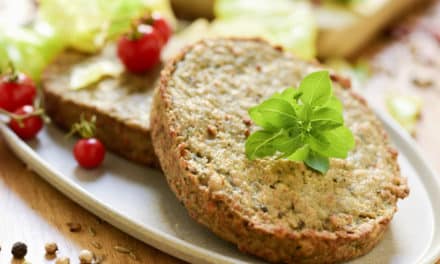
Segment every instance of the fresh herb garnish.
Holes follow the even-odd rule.
[[[249,115],[255,124],[263,128],[249,136],[245,145],[247,157],[252,160],[269,156],[274,156],[295,161],[302,161],[309,167],[324,174],[329,168],[329,157],[346,158],[348,153],[354,146],[354,138],[352,133],[344,124],[342,103],[332,94],[332,84],[328,71],[318,71],[310,74],[303,79],[298,89],[288,88],[281,93],[277,93],[259,105],[249,109]]]

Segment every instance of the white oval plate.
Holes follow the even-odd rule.
[[[47,126],[36,140],[26,143],[21,140],[5,126],[1,125],[0,130],[9,146],[26,164],[63,193],[93,213],[125,232],[171,255],[193,263],[263,263],[262,261],[239,252],[233,245],[218,238],[212,233],[192,220],[170,190],[161,172],[136,165],[109,153],[102,167],[96,170],[88,171],[78,168],[71,152],[75,139],[66,140],[62,132],[52,126]],[[408,198],[398,203],[399,208],[383,240],[368,254],[350,263],[424,263],[431,264],[440,258],[440,182],[426,163],[410,137],[400,131],[399,127],[394,122],[379,114],[394,144],[400,152],[399,160],[403,175],[407,176],[411,190]]]

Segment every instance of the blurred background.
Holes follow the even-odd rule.
[[[17,68],[33,77],[38,83],[42,70],[64,49],[72,49],[82,53],[96,54],[108,43],[117,39],[130,28],[130,22],[150,11],[159,12],[173,26],[174,34],[162,53],[162,60],[166,61],[184,46],[201,38],[221,36],[258,36],[283,47],[297,56],[309,60],[318,60],[351,79],[352,86],[367,97],[371,103],[393,116],[409,134],[415,137],[432,161],[437,158],[435,145],[440,147],[440,139],[437,135],[440,131],[437,118],[440,114],[440,107],[437,106],[440,96],[440,1],[402,0],[398,1],[386,0],[253,0],[134,0],[116,1],[94,0],[42,0],[38,1],[24,0],[0,0],[0,67],[5,68],[10,60]],[[440,171],[440,164],[435,165]]]

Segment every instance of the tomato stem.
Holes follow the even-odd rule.
[[[96,117],[94,114],[91,118],[90,121],[86,120],[84,116],[84,114],[81,114],[80,120],[79,122],[72,125],[71,129],[67,135],[66,136],[66,137],[70,137],[75,134],[77,133],[79,134],[81,138],[90,138],[94,137],[96,129]]]
[[[17,82],[19,78],[19,74],[14,65],[12,62],[12,61],[9,60],[7,65],[6,70],[2,71],[2,75],[4,74],[5,77],[7,82]]]
[[[132,20],[131,25],[131,31],[128,36],[129,39],[132,40],[137,40],[141,38],[143,34],[144,33],[140,32],[139,27],[141,25],[147,25],[152,26],[154,21],[151,11],[147,10],[143,15],[136,19]]]
[[[22,127],[24,126],[23,121],[24,120],[31,117],[36,116],[40,116],[46,124],[50,122],[50,120],[46,115],[44,109],[40,108],[37,109],[31,113],[25,114],[18,114],[12,113],[0,108],[0,114],[2,114],[18,122],[19,126]],[[5,121],[0,121],[3,122]]]

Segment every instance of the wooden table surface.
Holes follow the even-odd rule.
[[[78,263],[77,257],[80,249],[89,249],[99,256],[105,255],[108,263],[183,263],[125,234],[106,223],[99,220],[93,215],[70,200],[43,180],[36,174],[28,170],[25,165],[14,156],[5,144],[4,140],[0,136],[0,263],[11,263],[11,257],[10,250],[13,243],[17,241],[24,241],[28,246],[28,254],[26,258],[30,263],[55,263],[45,257],[44,244],[53,241],[57,243],[60,249],[57,256],[67,256],[71,258],[71,263]],[[373,78],[366,85],[363,92],[371,99],[373,104],[380,108],[384,106],[384,98],[391,92],[396,92],[420,96],[424,101],[421,120],[417,127],[417,135],[416,139],[427,159],[439,173],[440,171],[440,157],[438,153],[440,146],[440,78],[440,43],[429,31],[422,28],[418,28],[408,36],[398,41],[393,41],[369,56],[376,71]],[[431,83],[430,87],[423,89],[414,84],[414,74],[420,74],[424,79],[428,78]],[[122,254],[113,249],[116,245],[130,249],[136,256],[138,260],[134,260],[127,254]],[[76,233],[70,232],[67,226],[68,221],[81,224],[82,230]],[[430,9],[437,9],[437,18],[440,18],[440,4]],[[429,18],[432,14],[424,15]]]
[[[13,242],[22,241],[28,245],[28,254],[26,258],[31,264],[50,263],[55,262],[45,257],[44,245],[48,242],[57,242],[59,249],[58,256],[69,256],[72,263],[78,263],[78,252],[82,249],[88,249],[92,251],[98,256],[106,255],[107,259],[106,263],[156,263],[160,264],[171,263],[184,263],[129,236],[108,224],[99,220],[98,218],[70,200],[34,173],[28,170],[25,165],[12,154],[5,144],[4,140],[0,136],[0,263],[23,263],[17,261],[11,262],[12,256],[10,252]],[[134,253],[138,260],[134,260],[129,255],[120,253],[113,248],[117,246],[121,246],[129,249]],[[71,233],[66,223],[70,222],[81,224],[81,232]],[[102,249],[97,249],[98,245],[102,245]],[[92,235],[94,230],[97,235]]]

